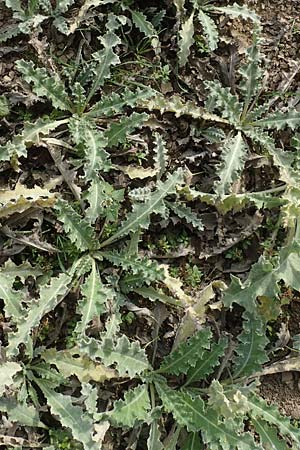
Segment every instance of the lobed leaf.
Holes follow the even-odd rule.
[[[189,385],[195,382],[198,382],[204,379],[211,374],[215,367],[219,365],[220,359],[225,353],[226,348],[228,344],[227,338],[221,338],[218,343],[214,342],[212,343],[210,349],[204,349],[199,356],[197,355],[196,365],[188,370],[187,375],[187,379],[185,385]]]
[[[218,195],[222,198],[227,194],[231,187],[232,183],[238,179],[241,172],[243,170],[247,152],[247,146],[240,131],[239,131],[236,136],[228,138],[224,141],[222,148],[221,157],[221,162],[218,167],[217,174],[220,180],[215,183],[215,190]]]
[[[86,338],[80,342],[80,349],[87,354],[93,359],[101,358],[106,367],[116,363],[116,368],[120,376],[128,376],[132,378],[140,374],[149,368],[149,365],[145,351],[140,346],[137,342],[130,342],[125,334],[120,337],[115,344],[111,338],[106,338],[101,342],[101,346],[99,346],[99,342],[92,338]]]
[[[72,276],[62,273],[56,278],[52,278],[49,285],[45,285],[41,287],[38,302],[32,304],[27,315],[22,322],[18,323],[18,330],[14,333],[10,334],[9,344],[7,348],[7,354],[14,357],[18,352],[18,346],[22,344],[26,345],[29,341],[31,332],[40,322],[44,315],[55,308],[63,299],[69,291],[71,280],[72,282]]]
[[[124,396],[124,400],[119,400],[115,401],[113,406],[113,410],[109,412],[109,418],[112,423],[118,426],[130,427],[131,428],[135,426],[138,421],[147,421],[149,412],[151,408],[150,400],[147,387],[145,384],[139,386],[126,392]]]
[[[204,14],[203,10],[199,9],[197,16],[203,28],[204,35],[210,51],[214,51],[217,48],[219,36],[217,27],[213,20],[205,13]]]
[[[158,183],[157,188],[145,202],[141,204],[134,204],[132,212],[128,214],[127,219],[121,225],[121,226],[117,232],[99,245],[103,247],[112,243],[118,240],[122,237],[130,233],[133,233],[142,229],[148,228],[150,221],[150,216],[154,213],[164,215],[166,210],[163,200],[168,195],[175,193],[178,185],[182,184],[184,180],[183,171],[180,169],[169,175],[167,179],[163,184],[160,180]]]
[[[204,227],[202,222],[200,218],[195,214],[189,206],[187,206],[183,203],[176,202],[172,203],[170,202],[166,202],[167,206],[179,217],[183,219],[188,223],[192,225],[193,227],[199,231],[203,231]]]
[[[53,390],[48,382],[36,379],[36,382],[46,398],[47,402],[50,407],[52,414],[58,416],[62,425],[70,429],[74,438],[83,444],[84,450],[99,450],[98,444],[93,440],[94,430],[93,422],[89,414],[85,412],[78,406],[74,406],[72,402],[72,397],[58,393]]]
[[[82,219],[78,213],[64,200],[59,200],[56,205],[56,208],[58,212],[58,220],[62,221],[63,227],[69,238],[78,248],[79,250],[84,251],[94,249],[97,244],[97,239],[94,234],[94,230],[86,220]]]
[[[110,288],[103,285],[95,261],[92,259],[92,270],[81,287],[81,291],[83,298],[79,300],[76,312],[77,314],[81,315],[81,319],[76,323],[75,334],[84,335],[90,321],[104,313],[107,308],[106,306],[108,301],[114,299],[116,293]]]
[[[110,147],[115,146],[121,143],[125,143],[127,139],[129,134],[135,129],[143,125],[143,123],[147,120],[149,116],[145,113],[139,113],[133,112],[130,116],[121,118],[119,122],[113,123],[109,127],[104,134],[107,139],[108,146]]]
[[[179,62],[179,66],[181,67],[185,66],[188,60],[188,58],[190,54],[190,49],[192,46],[194,42],[194,13],[192,13],[188,19],[183,23],[182,24],[181,30],[179,32],[180,39],[178,45],[179,45],[178,58]]]
[[[36,68],[32,61],[19,60],[16,64],[17,69],[21,72],[25,80],[29,83],[33,83],[33,92],[37,95],[41,97],[45,97],[51,101],[54,107],[60,109],[64,111],[71,111],[72,107],[67,93],[64,84],[58,76],[57,74],[52,75],[50,76],[44,68]]]
[[[265,333],[265,322],[257,314],[251,314],[246,310],[243,315],[244,322],[243,323],[243,330],[238,337],[239,343],[235,350],[237,356],[234,360],[233,377],[236,378],[245,376],[249,376],[258,371],[259,371],[262,365],[269,360],[265,348],[268,343],[268,340]]]
[[[180,343],[180,345],[167,356],[164,359],[159,369],[159,373],[166,373],[175,375],[186,374],[191,367],[195,367],[199,359],[201,359],[205,350],[209,348],[210,344],[210,340],[212,336],[211,330],[209,328],[205,328],[199,331],[185,342]]]

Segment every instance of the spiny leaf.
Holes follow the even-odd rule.
[[[231,277],[231,283],[229,287],[225,292],[223,302],[226,307],[230,307],[234,303],[238,303],[251,313],[256,314],[256,303],[255,301],[258,296],[264,296],[273,297],[278,295],[279,291],[277,284],[277,278],[272,264],[262,256],[259,261],[252,266],[249,276],[246,282],[242,284],[239,278],[238,278],[233,275]]]
[[[256,448],[253,440],[249,433],[240,434],[238,430],[227,429],[225,423],[219,421],[214,411],[205,408],[204,401],[198,396],[194,398],[187,394],[181,391],[175,391],[159,383],[155,383],[156,387],[164,406],[165,410],[172,413],[178,424],[186,427],[188,431],[193,432],[201,431],[205,442],[221,443],[227,445],[226,449],[233,449],[243,444],[245,450],[252,450]]]
[[[11,362],[5,362],[1,364],[0,377],[0,395],[1,395],[5,392],[5,388],[10,386],[14,383],[13,377],[14,377],[16,373],[21,372],[22,368],[19,363]]]
[[[150,259],[128,254],[128,252],[124,252],[120,253],[116,251],[112,251],[110,252],[102,252],[103,257],[107,259],[113,264],[121,267],[126,271],[131,270],[133,274],[137,274],[141,273],[143,277],[146,284],[149,284],[154,281],[161,281],[164,277],[164,272],[162,268],[154,261],[150,260]]]
[[[161,434],[158,425],[157,421],[153,421],[152,423],[151,421],[149,436],[147,442],[147,450],[164,450],[164,446],[161,442]]]
[[[27,150],[26,146],[29,144],[39,144],[42,137],[48,135],[50,131],[54,130],[60,126],[67,123],[69,119],[57,120],[52,120],[48,118],[39,118],[35,123],[31,123],[27,122],[24,123],[24,128],[22,133],[14,136],[12,140],[7,143],[6,145],[0,146],[0,161],[6,161],[15,156],[19,157],[27,155]]]
[[[215,184],[215,190],[217,194],[221,197],[228,193],[233,182],[238,179],[240,174],[243,169],[245,160],[246,158],[247,146],[242,136],[241,132],[238,132],[236,136],[228,138],[223,142],[221,157],[222,161],[218,168],[218,174],[219,180]]]
[[[89,223],[93,223],[100,217],[105,218],[107,222],[116,222],[118,218],[118,215],[120,207],[120,203],[124,198],[124,189],[115,190],[112,185],[104,181],[97,177],[94,177],[91,182],[91,184],[86,193],[85,199],[89,202],[89,206],[85,212],[86,218],[91,222]]]
[[[263,420],[256,418],[251,417],[251,423],[253,424],[256,431],[259,435],[263,445],[267,450],[287,450],[286,443],[285,441],[279,438],[277,429],[275,427],[269,426],[267,422]]]
[[[192,13],[188,19],[182,24],[182,27],[179,33],[180,38],[179,43],[179,49],[178,54],[179,66],[182,67],[187,63],[190,52],[190,49],[194,42],[194,22],[193,24],[194,17],[194,13]]]
[[[180,450],[203,450],[204,448],[202,443],[200,440],[199,433],[189,433],[189,434],[186,441],[183,445]]]
[[[185,115],[189,116],[195,119],[201,119],[223,123],[228,123],[227,120],[209,112],[204,108],[198,106],[192,101],[185,101],[178,95],[174,95],[168,98],[162,95],[158,95],[153,98],[142,102],[140,106],[144,107],[150,110],[159,110],[162,114],[166,112],[171,112],[175,113],[175,117],[179,117]]]
[[[71,110],[71,105],[64,84],[56,74],[51,76],[47,72],[44,68],[36,68],[32,61],[19,60],[16,64],[17,69],[21,72],[25,80],[29,83],[33,83],[33,90],[36,95],[50,99],[54,107],[63,110]]]
[[[218,31],[217,27],[212,19],[200,9],[197,15],[200,22],[203,28],[204,34],[210,51],[214,51],[217,47],[218,43]]]
[[[183,171],[179,169],[174,173],[170,175],[163,184],[160,180],[158,183],[157,188],[145,202],[141,204],[135,204],[131,213],[129,213],[126,220],[121,224],[120,229],[112,236],[100,244],[101,248],[117,240],[131,232],[135,232],[139,230],[149,228],[151,214],[155,213],[164,215],[166,210],[163,200],[167,195],[175,193],[177,186],[183,183]]]
[[[72,397],[55,392],[50,386],[48,382],[35,379],[36,382],[46,398],[52,413],[58,416],[62,425],[71,429],[72,434],[75,439],[82,443],[85,450],[99,450],[99,447],[93,439],[94,429],[93,422],[90,416],[86,413],[78,406],[74,406],[72,402]]]
[[[297,290],[300,288],[297,272],[297,268],[300,263],[300,247],[298,243],[293,241],[290,245],[281,249],[279,253],[279,259],[274,265],[263,257],[255,264],[251,268],[248,278],[243,284],[240,279],[232,275],[231,278],[231,283],[227,291],[225,292],[223,302],[225,306],[230,307],[234,302],[239,304],[251,313],[255,314],[256,310],[256,298],[260,296],[266,296],[270,298],[278,296],[279,292],[278,281],[283,280],[290,287]]]
[[[238,355],[234,360],[234,365],[233,374],[234,378],[248,376],[260,370],[262,364],[268,361],[267,354],[265,348],[268,343],[265,333],[265,322],[256,314],[251,314],[246,311],[243,315],[244,322],[243,323],[243,330],[238,337],[239,343],[234,352]]]
[[[234,125],[238,125],[240,120],[240,116],[242,111],[242,104],[238,101],[237,97],[230,92],[230,88],[221,86],[220,81],[206,81],[205,84],[209,91],[209,95],[206,103],[210,111],[216,109],[220,110],[223,118],[228,118],[229,122]]]
[[[8,416],[9,421],[13,422],[19,425],[24,425],[30,427],[48,428],[40,421],[38,411],[34,407],[27,404],[22,404],[21,402],[17,402],[14,398],[6,398],[2,397],[0,400],[0,411],[5,412]],[[2,365],[1,368],[2,371]]]
[[[20,34],[20,30],[18,26],[13,24],[12,25],[4,26],[2,28],[0,32],[0,43],[6,42],[8,40]]]
[[[139,421],[146,421],[148,417],[148,414],[151,408],[150,400],[147,388],[148,387],[144,384],[126,392],[124,396],[124,400],[118,400],[114,402],[113,410],[109,412],[109,419],[115,424],[119,426],[123,426],[132,428]]]
[[[144,350],[139,346],[138,342],[132,342],[131,344],[126,335],[122,335],[115,344],[111,338],[104,338],[100,346],[98,341],[92,338],[84,338],[80,343],[80,349],[94,359],[100,358],[104,362],[105,366],[109,366],[115,364],[120,376],[128,376],[132,378],[137,375],[140,374],[149,368],[149,364]]]
[[[67,378],[74,375],[83,383],[91,381],[95,381],[99,383],[102,383],[107,380],[117,377],[117,373],[112,369],[107,368],[101,364],[93,362],[87,355],[83,355],[76,349],[58,351],[53,348],[51,348],[44,351],[41,356],[48,364],[55,365],[62,376]]]
[[[96,317],[106,312],[106,305],[108,301],[114,299],[116,293],[110,288],[104,286],[102,282],[94,260],[92,260],[92,269],[84,284],[81,286],[81,290],[83,297],[78,303],[77,314],[81,315],[81,320],[76,323],[75,334],[84,335],[90,321]]]
[[[260,56],[258,44],[259,40],[258,35],[254,32],[253,42],[251,47],[247,51],[247,62],[239,71],[242,77],[239,87],[244,95],[244,111],[247,112],[249,106],[252,98],[257,93],[260,88],[261,84],[261,75],[262,75],[260,67]]]
[[[138,103],[147,100],[155,95],[155,91],[148,87],[146,88],[139,88],[135,91],[131,91],[126,87],[122,93],[123,94],[114,93],[105,96],[90,109],[85,115],[87,117],[102,117],[111,116],[120,113],[126,105],[127,106],[133,107]]]
[[[208,350],[201,351],[201,355],[197,356],[197,361],[195,367],[189,369],[187,374],[187,378],[186,385],[189,385],[195,382],[201,381],[211,374],[213,370],[219,363],[220,358],[224,355],[228,342],[227,338],[221,338],[218,343],[214,342],[211,344],[211,348]]]
[[[99,39],[104,48],[97,52],[92,54],[93,60],[97,63],[93,71],[95,75],[95,79],[92,86],[89,94],[86,101],[87,106],[95,93],[104,83],[106,79],[110,77],[111,73],[111,67],[119,64],[120,60],[117,54],[113,50],[114,46],[115,47],[122,42],[117,35],[113,32],[108,32]]]
[[[202,222],[200,218],[194,213],[190,207],[185,205],[185,204],[177,202],[172,203],[170,202],[166,202],[167,206],[179,217],[183,219],[188,223],[190,223],[193,227],[199,231],[203,231],[204,227]]]
[[[124,117],[118,122],[111,124],[109,128],[105,133],[109,147],[118,145],[125,142],[131,132],[135,129],[139,127],[147,120],[149,116],[145,113],[139,113],[134,112],[129,117]]]
[[[240,6],[239,4],[235,3],[231,5],[223,7],[214,7],[213,9],[220,12],[225,13],[231,16],[232,17],[240,17],[244,19],[249,19],[255,23],[259,24],[260,20],[258,15],[253,11],[249,10],[246,6]]]
[[[156,54],[159,55],[161,51],[158,35],[152,23],[148,21],[146,17],[142,12],[138,11],[132,11],[132,20],[134,24],[147,38],[151,39],[151,42],[153,47]]]
[[[34,188],[30,189],[19,183],[18,182],[13,190],[6,189],[0,190],[0,202],[1,208],[0,213],[0,217],[7,217],[15,213],[20,213],[32,207],[46,208],[50,208],[54,205],[56,201],[55,194],[49,192],[49,190],[36,186]]]
[[[278,130],[288,127],[293,130],[300,126],[300,112],[296,110],[290,110],[286,112],[278,112],[268,115],[266,118],[255,121],[252,125],[256,127],[266,128],[269,129],[274,128]]]
[[[205,328],[198,332],[187,341],[182,343],[164,359],[160,367],[159,372],[163,373],[167,373],[177,375],[184,373],[186,374],[191,367],[195,367],[197,363],[198,359],[202,357],[204,351],[209,348],[210,340],[212,335],[209,328]]]
[[[79,250],[84,251],[95,248],[97,244],[97,240],[94,234],[94,230],[86,220],[82,219],[78,213],[64,200],[59,200],[56,206],[58,213],[58,218],[63,224],[64,229],[68,235],[69,239],[77,246]]]
[[[91,125],[91,123],[84,118],[73,117],[70,121],[69,128],[77,145],[82,146],[85,154],[85,164],[84,162],[85,176],[86,180],[91,180],[98,176],[98,172],[101,171],[107,172],[111,169],[112,165],[109,158],[109,154],[104,149],[107,145],[107,139],[103,132],[99,132],[96,128]]]
[[[296,427],[291,424],[289,419],[281,415],[275,405],[268,405],[267,402],[260,397],[253,395],[248,398],[248,402],[251,408],[251,416],[255,418],[255,419],[259,418],[264,420],[269,424],[278,427],[280,433],[284,436],[288,436],[295,444],[299,444],[300,440],[300,429]]]
[[[32,329],[38,326],[43,316],[56,307],[63,298],[67,295],[72,277],[62,272],[59,277],[50,279],[51,281],[49,285],[42,286],[40,290],[39,301],[32,304],[26,318],[25,316],[23,322],[18,324],[18,330],[10,335],[9,344],[7,348],[7,354],[12,356],[18,354],[18,346],[21,344],[27,344],[30,338],[30,333]]]
[[[154,136],[154,141],[155,145],[154,150],[155,154],[154,159],[155,163],[154,166],[157,172],[157,178],[160,179],[166,169],[168,161],[168,158],[166,145],[161,136],[159,133],[155,133]]]

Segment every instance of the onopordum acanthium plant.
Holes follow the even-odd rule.
[[[136,26],[152,43],[157,57],[161,54],[155,30],[144,14],[124,8],[124,15],[108,14],[105,29],[88,61],[83,61],[80,70],[49,71],[30,61],[20,60],[15,65],[40,102],[47,106],[50,114],[27,123],[0,148],[0,161],[16,174],[32,150],[47,151],[55,164],[55,178],[44,176],[42,186],[35,184],[34,176],[28,186],[20,180],[0,192],[2,232],[8,239],[49,254],[50,270],[45,270],[45,259],[7,259],[0,269],[0,296],[5,324],[0,381],[0,410],[7,422],[23,429],[25,437],[7,444],[32,449],[40,442],[32,441],[33,431],[46,441],[53,422],[66,429],[85,450],[95,450],[104,447],[106,438],[115,439],[114,446],[119,446],[117,435],[133,435],[135,445],[148,450],[175,449],[245,450],[296,447],[300,439],[300,430],[260,396],[258,381],[263,366],[269,362],[270,346],[266,333],[267,319],[263,307],[265,303],[278,299],[282,282],[288,287],[300,290],[297,274],[299,255],[296,178],[291,181],[288,175],[296,175],[294,167],[289,168],[282,152],[273,151],[273,142],[265,128],[298,125],[298,114],[288,112],[261,118],[267,110],[256,108],[256,85],[260,75],[257,60],[257,41],[249,51],[249,63],[240,71],[243,78],[240,87],[241,102],[227,89],[214,82],[209,84],[210,95],[205,109],[174,95],[167,97],[146,86],[115,86],[113,77],[120,64],[121,31],[129,14]],[[228,288],[223,280],[214,280],[194,295],[182,290],[182,281],[169,275],[169,262],[163,264],[143,247],[143,237],[172,222],[189,229],[197,238],[206,229],[194,201],[215,205],[222,211],[251,201],[258,205],[270,200],[268,195],[253,193],[244,195],[242,200],[231,189],[246,159],[247,137],[257,143],[257,129],[268,155],[281,170],[281,178],[286,184],[285,198],[278,200],[291,232],[289,240],[272,260],[262,256],[243,281],[234,275]],[[214,194],[200,192],[190,186],[192,175],[185,167],[172,167],[164,130],[155,123],[153,133],[153,110],[220,124],[228,134],[220,149],[222,162],[218,171]],[[235,338],[223,331],[219,334],[207,324],[206,314],[217,293],[219,298],[210,310],[241,306],[240,329]],[[123,316],[127,308],[145,315],[156,332],[148,341],[136,339]],[[178,320],[174,341],[167,351],[158,354],[155,342],[159,340],[159,326],[172,312]],[[21,217],[27,225],[36,220],[40,224],[42,211],[51,231],[44,230],[49,242],[28,237],[27,231],[14,233],[14,221]],[[147,147],[147,167],[127,164],[122,159],[129,145]],[[64,335],[65,322],[56,319],[72,310],[73,323]],[[50,322],[57,322],[57,329],[47,332]],[[102,392],[108,384],[114,393]],[[228,158],[231,152],[236,156],[232,164]],[[152,304],[157,308],[154,313],[147,307]],[[121,182],[126,176],[130,183]]]

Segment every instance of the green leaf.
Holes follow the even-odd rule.
[[[46,398],[51,410],[52,414],[58,416],[62,425],[71,429],[72,434],[75,439],[82,443],[85,450],[99,450],[99,445],[93,440],[94,428],[91,417],[79,407],[72,404],[72,397],[55,392],[46,381],[42,381],[39,379],[35,379],[36,382]]]
[[[145,113],[139,113],[134,112],[129,117],[124,117],[118,122],[112,123],[108,129],[105,133],[109,147],[115,146],[126,141],[130,133],[134,130],[139,127],[147,120],[149,116]]]
[[[214,51],[217,48],[219,35],[218,36],[218,31],[217,27],[212,19],[200,9],[197,15],[200,22],[203,28],[204,35],[210,51]]]
[[[72,277],[62,272],[57,278],[52,278],[50,284],[42,286],[40,290],[39,301],[31,304],[28,314],[23,321],[19,323],[17,331],[14,333],[10,334],[9,343],[7,350],[7,354],[11,356],[18,354],[18,346],[22,344],[26,345],[30,338],[30,333],[32,329],[39,325],[40,322],[44,315],[55,308],[63,299],[67,295],[72,278]]]
[[[204,448],[202,443],[200,440],[199,433],[189,433],[189,434],[186,441],[180,450],[203,450]]]
[[[91,182],[91,184],[86,193],[85,199],[89,202],[89,206],[85,212],[86,217],[92,225],[99,217],[105,218],[107,222],[117,222],[120,207],[120,203],[124,198],[124,189],[115,190],[112,185],[102,180],[97,177],[94,177]]]
[[[246,157],[247,150],[247,146],[240,131],[236,136],[228,138],[224,141],[222,148],[221,158],[222,160],[218,168],[217,174],[220,180],[215,183],[215,190],[218,195],[222,198],[230,189],[232,183],[238,179],[241,172],[243,170]]]
[[[9,104],[7,97],[4,95],[0,95],[0,118],[4,117],[9,114],[10,111]],[[1,39],[0,41],[1,43]]]
[[[176,118],[185,115],[189,116],[195,119],[202,119],[210,121],[214,121],[218,123],[227,123],[229,122],[225,119],[209,112],[204,108],[198,106],[195,102],[191,101],[184,101],[179,95],[175,95],[168,97],[162,95],[158,95],[150,99],[142,102],[141,102],[140,106],[146,108],[150,110],[158,110],[163,114],[166,112],[170,112],[174,113]]]
[[[294,426],[290,423],[290,419],[280,414],[276,406],[272,405],[268,405],[267,402],[260,397],[252,395],[248,398],[248,402],[251,408],[251,416],[255,419],[259,418],[265,421],[269,424],[278,427],[280,434],[284,436],[288,436],[296,445],[300,443],[300,429]]]
[[[82,219],[78,213],[64,200],[59,200],[57,203],[56,208],[58,212],[58,219],[62,222],[64,230],[68,235],[69,239],[77,246],[79,250],[84,251],[88,250],[93,249],[97,246],[97,239],[94,234],[94,230],[86,220]]]
[[[6,398],[2,397],[0,400],[0,411],[5,412],[8,416],[8,420],[17,424],[32,427],[47,428],[40,420],[38,411],[32,406],[18,402],[12,398]]]
[[[141,274],[145,283],[149,284],[154,281],[160,281],[164,279],[164,272],[162,268],[158,265],[156,261],[153,261],[145,257],[143,258],[135,255],[131,255],[126,252],[120,253],[116,251],[109,252],[102,252],[101,255],[115,265],[123,268],[125,272],[132,271],[133,274]]]
[[[117,373],[113,370],[93,361],[86,355],[81,354],[77,349],[57,351],[56,349],[51,348],[44,351],[41,356],[46,363],[53,365],[55,365],[63,377],[67,378],[74,375],[78,378],[81,383],[92,381],[102,383],[107,380],[117,377]]]
[[[109,157],[109,154],[104,150],[107,145],[107,140],[103,132],[98,131],[91,123],[84,118],[74,117],[70,119],[69,128],[75,142],[79,147],[83,149],[85,156],[84,161],[85,177],[87,181],[92,180],[98,177],[98,172],[101,171],[108,172],[112,167]]]
[[[119,400],[115,401],[113,406],[113,410],[109,412],[109,418],[113,424],[120,426],[129,427],[131,428],[135,426],[136,422],[141,421],[145,422],[148,418],[148,414],[151,408],[150,400],[147,387],[145,384],[144,384],[126,392],[124,396],[124,400]]]
[[[71,111],[72,107],[63,83],[57,75],[50,76],[44,68],[36,68],[32,61],[19,60],[16,64],[17,69],[21,72],[25,80],[29,83],[33,83],[33,91],[37,96],[45,97],[51,101],[54,107],[60,109],[64,111]]]
[[[141,204],[135,204],[132,211],[127,216],[127,220],[124,221],[118,231],[108,239],[101,243],[100,247],[103,247],[112,243],[118,240],[122,237],[130,233],[133,233],[141,229],[147,229],[150,223],[150,216],[154,213],[165,215],[166,211],[166,208],[163,201],[166,196],[175,193],[178,185],[182,184],[184,180],[183,171],[180,169],[170,175],[164,183],[158,180],[157,188],[145,202]]]
[[[18,363],[12,362],[5,362],[1,364],[0,379],[0,395],[1,395],[5,392],[5,388],[10,386],[14,383],[13,377],[14,377],[16,373],[21,372],[22,368]]]
[[[288,127],[293,130],[300,126],[300,112],[296,110],[290,110],[286,112],[278,112],[268,115],[266,118],[258,120],[252,123],[253,126],[257,127],[270,129],[274,128],[278,130],[282,130],[283,128]]]
[[[265,450],[287,450],[286,441],[279,438],[277,428],[268,425],[268,423],[263,420],[259,419],[254,419],[252,416],[251,422],[254,426],[255,430],[258,434],[263,445]]]
[[[195,214],[189,206],[187,206],[183,203],[176,202],[172,203],[170,202],[166,202],[167,206],[179,217],[183,219],[188,223],[192,225],[193,227],[199,231],[203,231],[204,227],[202,222],[200,218]]]
[[[158,35],[152,23],[148,21],[145,15],[141,12],[136,11],[132,11],[132,20],[134,24],[140,31],[142,33],[146,36],[144,37],[151,39],[151,43],[156,54],[156,55],[160,55],[161,51],[160,41],[159,40]]]
[[[227,14],[234,18],[239,17],[248,20],[248,19],[254,22],[255,23],[259,24],[260,20],[259,16],[253,11],[249,10],[246,6],[240,6],[239,4],[235,3],[231,5],[223,7],[214,7],[213,10],[221,12]]]
[[[227,429],[225,423],[219,421],[215,411],[206,409],[204,402],[200,397],[193,398],[186,393],[179,391],[175,391],[159,383],[154,383],[162,401],[164,407],[167,412],[171,412],[178,424],[186,427],[188,431],[193,432],[201,431],[205,443],[213,442],[214,443],[224,443],[224,448],[229,449],[242,448],[243,443],[243,450],[252,450],[257,448],[251,436],[247,433],[241,434],[236,430]]]
[[[197,363],[198,359],[202,357],[204,351],[209,348],[210,341],[212,334],[209,328],[205,328],[199,331],[193,336],[185,342],[183,342],[173,351],[166,357],[164,359],[159,369],[159,373],[166,373],[175,375],[186,374],[191,367],[195,367]]]
[[[244,322],[243,323],[243,330],[238,337],[239,343],[235,350],[237,356],[234,360],[233,378],[249,376],[260,370],[262,365],[269,360],[265,348],[269,341],[266,336],[265,322],[258,316],[258,313],[252,314],[246,311],[243,315]]]
[[[253,265],[246,281],[242,284],[240,279],[232,275],[231,278],[231,283],[229,287],[225,292],[223,302],[226,307],[231,307],[233,303],[238,303],[251,313],[256,314],[256,297],[265,296],[270,298],[277,297],[280,290],[278,286],[279,281],[282,280],[290,287],[297,290],[300,290],[299,280],[297,273],[300,262],[300,247],[298,243],[294,241],[288,246],[280,249],[278,262],[273,264],[262,256],[257,263]]]
[[[102,282],[94,260],[92,262],[92,268],[91,272],[81,287],[81,291],[83,298],[79,300],[76,312],[77,314],[81,315],[81,320],[76,323],[75,334],[84,335],[90,321],[104,313],[106,310],[107,301],[115,298],[115,292],[110,288],[104,286]]]
[[[195,367],[189,369],[187,375],[187,379],[185,385],[186,386],[198,381],[204,380],[207,376],[211,374],[215,367],[219,365],[220,359],[225,353],[226,348],[228,344],[227,338],[221,338],[219,343],[213,342],[210,349],[202,351],[199,358],[197,354],[197,361]]]
[[[261,86],[261,81],[262,73],[260,67],[260,54],[258,46],[259,39],[256,33],[254,33],[253,42],[252,46],[247,50],[247,63],[240,68],[239,72],[242,76],[242,78],[239,87],[241,91],[244,95],[244,112],[247,113],[251,100],[254,96],[259,90]]]
[[[23,295],[21,291],[17,291],[13,288],[13,284],[16,276],[11,277],[4,272],[0,271],[0,297],[4,302],[4,307],[5,315],[6,319],[12,318],[13,322],[17,322],[21,321],[24,316],[24,309],[22,306],[22,301]]]
[[[18,25],[9,25],[7,26],[3,26],[0,31],[0,43],[6,42],[8,40],[16,36],[21,32]]]
[[[229,287],[225,292],[223,300],[224,306],[231,307],[233,303],[237,303],[242,306],[251,313],[255,314],[257,310],[256,301],[256,297],[261,296],[275,297],[279,294],[279,289],[277,285],[277,277],[272,264],[262,256],[257,263],[253,265],[246,281],[247,282],[241,283],[240,279],[232,275],[231,278],[231,283]]]
[[[94,81],[89,94],[86,101],[86,105],[89,105],[90,101],[94,95],[97,90],[103,85],[106,79],[110,77],[111,73],[111,67],[119,64],[120,60],[117,54],[112,49],[121,43],[121,41],[115,33],[111,32],[107,32],[107,33],[99,39],[104,48],[96,53],[93,53],[92,57],[97,64],[93,70],[95,77]]]
[[[161,136],[159,133],[155,133],[154,136],[154,141],[155,145],[154,150],[155,153],[154,160],[155,161],[154,166],[157,172],[157,179],[160,179],[164,172],[165,172],[168,162],[168,157],[166,145]]]
[[[87,112],[85,114],[86,117],[95,117],[93,118],[105,117],[115,115],[122,112],[123,108],[126,106],[135,107],[137,103],[147,100],[155,95],[155,91],[148,87],[146,88],[139,88],[135,91],[131,91],[126,87],[122,93],[122,94],[113,93],[105,96],[99,101]]]
[[[148,299],[151,301],[160,301],[165,304],[168,304],[179,307],[182,306],[182,302],[179,300],[173,297],[171,297],[159,291],[152,287],[141,287],[143,288],[133,289],[133,291],[144,298]]]
[[[209,95],[206,103],[210,111],[216,109],[218,109],[221,113],[222,117],[227,118],[232,125],[238,126],[240,122],[240,116],[242,112],[242,104],[239,102],[237,97],[230,92],[230,88],[221,86],[220,81],[206,81],[205,85],[209,91]],[[213,107],[209,106],[213,104]]]
[[[193,24],[194,17],[194,13],[192,13],[188,19],[182,24],[182,28],[179,32],[180,39],[178,45],[179,45],[178,58],[179,62],[179,66],[181,67],[185,66],[188,60],[188,58],[190,54],[190,49],[192,46],[194,42],[194,22]]]
[[[14,136],[12,140],[5,145],[0,146],[0,161],[6,161],[15,156],[19,157],[23,156],[27,157],[27,151],[26,146],[29,144],[39,144],[42,137],[48,135],[50,131],[54,130],[60,126],[67,123],[68,119],[59,120],[55,121],[48,118],[39,118],[35,123],[31,123],[27,122],[24,123],[24,128],[22,133]]]
[[[147,442],[147,450],[164,450],[164,446],[161,442],[161,435],[157,421],[153,421],[152,423],[151,421],[149,436]]]
[[[80,344],[80,349],[87,354],[93,359],[100,358],[104,362],[105,366],[109,366],[115,364],[120,376],[128,376],[132,378],[140,374],[149,368],[149,365],[145,351],[140,346],[137,342],[130,342],[125,334],[117,340],[116,344],[111,338],[104,338],[100,346],[98,341],[92,338],[84,338]]]

